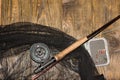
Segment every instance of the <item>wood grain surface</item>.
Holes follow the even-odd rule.
[[[47,25],[57,28],[78,39],[83,37],[89,34],[94,31],[107,22],[118,15],[119,13],[120,15],[120,0],[0,0],[0,24],[3,25],[18,22],[31,22],[40,24]],[[98,67],[99,72],[104,74],[107,79],[108,80],[120,80],[120,56],[120,20],[116,22],[107,29],[101,33],[96,37],[104,37],[108,40],[109,44],[110,60],[110,64],[106,66],[102,67]]]

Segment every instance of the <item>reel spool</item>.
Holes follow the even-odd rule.
[[[33,61],[40,64],[46,63],[50,58],[51,57],[50,54],[50,50],[46,44],[42,43],[36,43],[32,45],[30,49],[30,56]]]

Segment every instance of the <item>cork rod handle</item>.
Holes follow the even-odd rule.
[[[62,51],[58,54],[57,54],[54,56],[57,61],[61,60],[61,59],[72,51],[81,45],[88,40],[86,36],[85,38],[83,38],[77,41]]]

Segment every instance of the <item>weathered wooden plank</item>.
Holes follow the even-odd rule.
[[[11,16],[12,20],[11,18],[11,23],[19,22],[19,13],[20,15],[19,11],[19,7],[18,4],[19,6],[18,0],[12,0],[12,12]]]
[[[23,22],[26,21],[30,22],[32,18],[32,13],[31,4],[30,0],[18,0],[19,14],[19,21]]]
[[[62,4],[61,0],[44,0],[43,2],[42,0],[41,6],[38,8],[42,9],[42,11],[39,10],[38,15],[38,23],[47,25],[59,28],[61,28],[62,24],[61,25],[62,21],[61,23],[62,19],[62,6],[61,2]],[[44,8],[39,8],[41,7],[42,7]]]
[[[11,11],[12,7],[12,1],[10,0],[2,0],[1,3],[2,1],[1,8],[1,24],[6,24],[10,23],[11,19],[11,13],[12,9]]]

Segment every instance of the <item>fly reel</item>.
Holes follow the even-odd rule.
[[[51,57],[50,52],[51,52],[47,45],[43,43],[36,43],[32,45],[30,49],[30,56],[33,61],[37,63],[42,64],[46,63],[50,58]]]
[[[32,45],[30,49],[30,56],[33,61],[39,64],[39,65],[34,71],[35,75],[36,74],[42,70],[43,70],[43,68],[47,65],[45,64],[49,64],[49,63],[52,59],[54,54],[58,53],[59,52],[55,50],[55,51],[50,49],[46,44],[42,43],[36,43]]]

